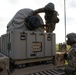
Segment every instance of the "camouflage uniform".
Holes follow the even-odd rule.
[[[56,22],[57,24],[59,22],[59,18],[57,17],[58,15],[58,13],[55,9],[54,4],[50,2],[50,4],[49,2],[46,6],[45,4],[45,7],[35,10],[33,13],[35,16],[35,14],[44,12],[45,14],[44,19],[45,17],[45,22],[47,26],[46,29],[47,32],[51,32],[52,33],[55,29]]]
[[[72,43],[71,48],[69,50],[67,57],[68,65],[65,66],[65,71],[67,75],[76,75],[76,34],[72,33],[71,34],[67,36],[69,38]]]

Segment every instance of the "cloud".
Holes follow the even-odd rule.
[[[76,6],[76,0],[66,0],[66,5],[71,8],[75,8]]]
[[[74,22],[74,18],[70,17],[68,17],[66,18],[67,24],[68,25],[72,25],[70,24]]]
[[[8,2],[12,4],[15,4],[19,1],[17,0],[7,0]]]

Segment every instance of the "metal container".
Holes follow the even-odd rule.
[[[5,55],[7,55],[7,34],[3,34],[2,36],[1,34],[1,42],[0,40],[1,46],[1,53]]]
[[[56,42],[55,44],[55,34],[53,33],[48,33],[40,32],[26,31],[20,31],[14,30],[16,31],[10,31],[10,32],[6,34],[6,36],[3,36],[6,38],[5,41],[7,42],[2,44],[8,44],[4,47],[7,49],[5,53],[7,54],[4,54],[15,60],[25,59],[36,58],[44,57],[55,56],[55,51],[56,53],[55,48],[56,44],[55,46]],[[2,40],[3,38],[3,37],[2,35]],[[3,48],[2,51],[4,50]]]

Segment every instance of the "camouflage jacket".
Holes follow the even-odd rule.
[[[72,61],[76,60],[76,44],[72,45],[68,53],[68,60],[67,58],[68,62],[68,66],[69,65],[73,67],[74,66],[74,62]]]

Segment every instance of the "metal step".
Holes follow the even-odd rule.
[[[47,70],[34,73],[30,74],[27,75],[64,75],[65,74],[64,69],[60,67],[55,67],[57,68]]]

